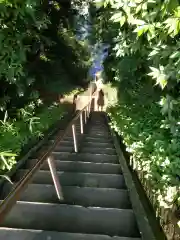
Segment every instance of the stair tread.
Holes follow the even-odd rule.
[[[109,136],[110,136],[110,132],[106,131],[98,131],[94,129],[90,129],[92,130],[89,130],[87,134],[90,135],[92,134],[96,135]]]
[[[115,148],[111,147],[113,148],[108,148],[102,147],[104,148],[99,147],[101,148],[97,147],[90,147],[86,146],[88,147],[83,147],[81,150],[82,153],[86,152],[89,153],[106,153],[108,155],[115,155],[116,153],[116,152]]]
[[[32,228],[53,231],[82,233],[101,234],[105,234],[113,236],[139,237],[139,233],[133,211],[129,209],[115,209],[95,207],[85,207],[74,205],[58,204],[46,203],[42,203],[20,202],[19,200],[6,217],[4,221],[1,225],[3,226],[15,228]],[[22,218],[21,216],[27,216]]]
[[[80,151],[80,152],[84,152],[85,151],[95,153],[105,153],[109,155],[117,153],[116,152],[116,151],[113,145],[111,146],[106,147],[101,145],[97,145],[99,144],[92,146],[88,145],[84,146],[83,144]],[[54,150],[54,151],[65,152],[74,152],[74,146],[65,146],[57,145]]]
[[[100,149],[101,150],[101,148],[99,148],[99,147],[100,146],[96,145],[98,147],[93,146],[94,147],[91,146],[87,147],[89,146],[82,147],[82,151],[84,149],[92,149],[92,150],[96,149],[96,150]],[[103,147],[103,149],[108,150],[114,150],[115,152],[115,148],[113,146],[111,147]]]
[[[114,146],[112,142],[106,142],[108,143],[104,142],[95,142],[84,139],[83,143],[81,144],[85,145],[83,144],[90,145],[96,145],[97,147],[97,145],[101,146],[114,147]]]
[[[91,136],[99,138],[100,140],[102,138],[107,139],[111,137],[112,136],[108,133],[101,134],[96,132],[97,131],[91,132],[90,131],[87,135],[89,136],[87,137],[93,137]],[[86,134],[85,137],[86,139]]]
[[[26,229],[0,228],[0,237],[1,239],[12,240],[61,240],[59,239],[66,240],[140,240],[140,238],[119,237],[118,236],[110,237],[112,236],[102,235],[91,234],[73,233],[59,232],[51,231],[46,231],[30,229]]]
[[[121,173],[121,169],[119,164],[111,163],[99,163],[91,162],[73,161],[69,161],[55,160],[55,165],[57,170],[60,171],[78,172],[95,173],[105,173],[116,174]],[[29,160],[25,167],[26,169],[31,167],[34,166],[37,161],[38,160],[33,159],[31,160]],[[45,162],[45,163],[41,168],[41,170],[49,170],[49,167],[47,162]]]
[[[101,153],[80,153],[76,154],[76,153],[59,152],[55,151],[57,152],[53,152],[53,155],[55,159],[72,160],[76,160],[86,162],[94,162],[101,163],[105,162],[110,163],[117,163],[118,161],[117,155],[115,154],[110,154],[112,155]]]
[[[81,187],[63,186],[62,191],[64,199],[61,203],[71,204],[75,204],[84,206],[88,206],[105,207],[114,208],[131,209],[131,205],[127,189],[121,189],[101,188]],[[21,194],[20,200],[23,201],[38,202],[42,202],[59,203],[54,186],[55,185],[41,184],[29,184],[27,189]],[[10,184],[8,189],[8,187],[5,188],[4,197],[9,193],[12,187]]]
[[[112,139],[110,138],[103,138],[96,136],[98,137],[92,136],[87,136],[83,139],[85,139],[85,141],[89,139],[92,141],[97,141],[95,140],[100,141],[102,141],[105,142],[103,141],[108,142],[112,142]]]
[[[61,172],[58,171],[57,173],[59,177],[61,185],[64,186],[81,186],[111,188],[126,188],[124,177],[120,174],[107,174],[91,173]],[[52,179],[50,171],[42,170],[41,170],[37,172],[32,180],[33,183],[37,183],[44,184],[52,183]],[[20,169],[16,174],[15,178],[16,180],[20,180],[24,175],[27,171],[28,170],[24,170]]]

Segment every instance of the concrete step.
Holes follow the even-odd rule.
[[[98,148],[114,148],[114,147],[113,143],[109,142],[110,143],[102,142],[92,142],[85,140],[87,141],[83,141],[82,146],[83,147],[90,147],[95,148],[93,147]]]
[[[93,136],[89,137],[91,136],[85,136],[84,141],[94,142],[98,142],[99,144],[99,142],[104,143],[112,143],[112,139],[110,138],[104,138],[96,136],[97,137]]]
[[[104,122],[100,121],[93,121],[92,119],[88,122],[88,126],[91,127],[96,127],[97,128],[98,127],[108,129],[108,127]],[[95,124],[92,124],[93,123]]]
[[[99,122],[94,122],[90,121],[88,124],[88,127],[91,128],[98,128],[102,129],[109,130],[108,126],[106,124]]]
[[[99,142],[104,142],[109,143],[107,142],[112,142],[112,140],[110,136],[95,135],[95,134],[90,136],[89,134],[85,133],[83,135],[83,141],[86,140],[94,141]],[[66,141],[70,141],[73,142],[73,137],[71,136],[67,136],[62,140]]]
[[[95,131],[99,133],[109,133],[110,135],[110,131],[107,129],[109,128],[97,127],[92,126],[88,128],[88,132],[94,131],[95,133]]]
[[[9,240],[140,240],[140,238],[135,238],[117,237],[112,237],[105,235],[88,234],[72,233],[67,233],[63,232],[63,233],[60,232],[50,231],[34,230],[26,229],[0,228],[0,239]]]
[[[74,146],[73,145],[71,146],[61,146],[60,144],[55,147],[55,152],[56,150],[58,151],[67,152],[71,152],[69,153],[74,152]]]
[[[60,182],[62,186],[73,186],[88,187],[109,188],[115,188],[119,189],[120,188],[125,189],[126,187],[125,183],[124,178],[122,175],[108,174],[86,173],[82,173],[64,172],[57,172],[59,177]],[[36,173],[32,181],[33,183],[44,184],[53,184],[51,174],[49,171],[40,170],[40,171]],[[14,181],[17,181],[21,179],[27,172],[27,170],[19,170],[16,174]]]
[[[95,134],[92,134],[84,135],[84,139],[95,139],[96,142],[112,142],[112,140],[111,136],[105,135],[98,135],[94,133]]]
[[[59,151],[66,152],[70,152],[70,153],[74,151],[74,146],[73,141],[64,141],[60,143],[55,147],[55,151],[57,149]],[[53,144],[53,140],[52,140],[48,143],[43,145],[44,150],[45,149],[49,147],[51,143],[52,144]]]
[[[103,135],[108,134],[110,137],[110,132],[108,130],[104,130],[98,131],[96,129],[92,128],[87,128],[87,132],[85,132],[89,135],[90,134],[98,133],[97,134],[101,135],[105,134]]]
[[[107,137],[105,138],[111,137],[110,133],[109,132],[105,132],[101,131],[103,132],[98,132],[94,130],[90,130],[89,132],[88,130],[88,134],[87,132],[88,136],[90,136],[97,137],[95,136],[100,137]]]
[[[120,165],[116,164],[108,163],[97,163],[87,162],[69,161],[55,160],[56,169],[59,171],[75,172],[94,173],[99,173],[104,174],[102,173],[113,174],[117,174],[122,173],[121,170]],[[31,168],[34,166],[37,161],[38,160],[33,159],[28,161],[25,167],[26,169]],[[47,162],[45,162],[45,163],[41,168],[41,170],[49,170],[49,167]]]
[[[75,206],[63,204],[30,203],[28,202],[17,202],[16,204],[9,213],[2,224],[1,223],[2,227],[20,228],[27,229],[33,229],[51,231],[56,231],[74,233],[104,234],[112,236],[139,237],[139,233],[136,222],[134,214],[132,210],[118,209],[101,208],[97,208],[91,207],[87,208],[80,206]]]
[[[73,146],[73,139],[71,140],[61,140],[60,145],[63,146]],[[50,141],[52,144],[55,140],[56,139],[51,139]]]
[[[88,136],[93,137],[98,137],[103,138],[103,137],[107,139],[107,138],[111,138],[110,134],[107,132],[102,132],[92,131],[88,131],[87,135],[88,133]]]
[[[66,132],[66,136],[71,136],[72,134],[72,129],[68,129],[70,130]],[[76,127],[77,133],[80,134],[80,127]],[[54,139],[57,135],[55,135],[50,138],[50,139]],[[61,136],[63,136],[65,132],[62,132]]]
[[[89,131],[93,130],[91,131],[104,132],[108,132],[109,134],[109,129],[106,127],[101,126],[103,127],[100,126],[91,126],[88,128]]]
[[[57,152],[53,152],[53,155],[56,160],[71,161],[80,161],[87,162],[104,163],[118,163],[118,160],[117,155],[100,154],[88,153],[77,153],[79,154],[73,153],[67,153]]]
[[[99,113],[96,115],[98,116],[92,115],[96,113],[94,112],[93,112],[92,114],[91,112],[90,121],[94,122],[98,122],[103,123],[104,119],[105,120],[104,116],[102,116],[98,115]],[[102,122],[102,120],[103,120],[103,121]]]
[[[101,120],[99,121],[100,120],[95,120],[91,119],[89,122],[89,124],[92,128],[92,126],[97,126],[95,127],[100,126],[101,127],[102,126],[107,128],[107,126],[105,122]]]
[[[69,140],[73,139],[73,136],[71,131],[67,133],[66,134],[63,139],[63,140],[66,139],[64,140]],[[56,136],[53,136],[48,140],[53,141],[56,139]],[[77,136],[80,136],[81,135],[80,130],[81,129],[78,129],[77,134]]]
[[[92,147],[94,148],[90,147],[82,147],[80,152],[83,153],[93,153],[97,154],[96,153],[100,154],[103,153],[101,154],[115,155],[116,153],[116,152],[115,148],[104,148]]]
[[[86,207],[92,206],[97,207],[116,208],[127,209],[131,209],[131,205],[127,190],[121,189],[122,190],[116,189],[105,188],[75,187],[63,186],[62,189],[64,199],[60,202],[62,203],[74,205],[80,205]],[[33,184],[29,184],[27,189],[22,193],[20,200],[23,201],[33,202],[54,203],[59,203],[59,199],[57,197],[54,185]],[[12,188],[12,185],[8,183],[5,187],[1,199],[5,198]]]
[[[74,152],[74,146],[73,145],[71,146],[61,146],[60,144],[58,145],[54,148],[54,151],[59,151],[66,152],[70,152],[68,153]]]
[[[63,140],[68,141],[66,140],[72,141],[73,140],[73,136],[72,133],[68,135],[65,135],[63,139]],[[76,134],[79,136],[82,134],[80,133]],[[83,133],[83,135],[84,135],[84,134]]]

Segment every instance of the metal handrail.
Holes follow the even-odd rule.
[[[76,121],[80,118],[81,132],[82,135],[83,133],[83,122],[82,115],[84,111],[85,113],[85,123],[86,123],[91,111],[92,98],[95,93],[95,89],[91,94],[91,90],[90,92],[90,99],[88,100],[88,104],[81,110],[75,116],[68,125],[63,134],[62,136],[59,131],[57,138],[42,156],[40,156],[36,163],[19,181],[10,192],[6,198],[4,199],[0,205],[0,222],[1,224],[6,215],[12,208],[16,202],[20,199],[20,195],[25,189],[37,171],[38,171],[47,159],[49,166],[53,180],[58,198],[61,199],[63,198],[61,187],[59,180],[57,176],[57,172],[55,166],[52,156],[52,154],[55,148],[67,134],[69,131],[71,127],[72,129],[74,144],[74,148],[75,152],[78,152],[76,138],[76,132],[75,125]]]

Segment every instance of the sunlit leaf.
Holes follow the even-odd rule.
[[[149,27],[148,25],[144,25],[137,27],[134,31],[135,33],[136,31],[138,35],[140,38],[140,36],[148,31]]]
[[[149,55],[149,56],[153,56],[158,54],[159,52],[159,51],[155,49],[155,50],[152,51]]]
[[[121,26],[123,26],[126,20],[127,19],[123,16],[122,15],[120,22]]]
[[[4,178],[13,185],[13,183],[10,178],[9,176],[5,175],[0,175],[1,178]]]
[[[167,80],[166,76],[162,74],[163,75],[160,75],[157,79],[157,84],[159,84],[163,90],[165,88],[167,84]]]
[[[179,58],[180,56],[180,51],[177,51],[173,53],[170,57],[171,58]]]
[[[145,21],[138,19],[134,19],[133,24],[136,25],[145,25],[147,23]]]
[[[112,20],[114,22],[120,22],[122,17],[122,13],[120,12],[115,14],[109,19]]]

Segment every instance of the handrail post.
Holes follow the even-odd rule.
[[[77,142],[76,133],[76,129],[75,124],[72,125],[72,129],[74,144],[74,151],[77,152],[78,152]]]
[[[90,113],[91,109],[92,95],[93,91],[91,87],[90,92],[90,100],[88,106],[88,116]]]
[[[85,125],[87,121],[87,111],[85,107]]]
[[[54,184],[58,199],[61,200],[63,200],[63,195],[61,187],[57,173],[56,167],[54,162],[54,158],[51,156],[50,155],[47,159],[48,164],[50,169],[51,174]]]
[[[91,108],[90,103],[87,108],[88,114],[88,119],[90,115],[90,106]]]
[[[86,115],[86,121],[87,123],[88,115],[88,108],[87,105],[85,109]]]
[[[83,114],[82,113],[84,112],[81,112],[80,117],[80,124],[81,130],[81,134],[83,134]]]
[[[91,110],[91,105],[92,97],[91,100],[87,108],[88,110],[88,117],[89,117]]]

